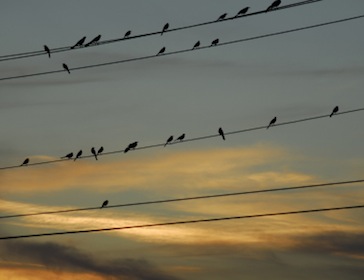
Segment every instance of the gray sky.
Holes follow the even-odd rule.
[[[88,69],[0,82],[1,167],[19,165],[28,156],[32,162],[52,160],[81,149],[89,156],[91,147],[104,146],[105,152],[124,149],[131,142],[138,141],[141,146],[162,143],[171,135],[178,136],[186,132],[186,138],[215,134],[220,125],[226,132],[265,125],[275,116],[281,122],[327,114],[338,104],[341,111],[363,108],[364,39],[362,35],[363,18],[348,22],[267,38],[146,60]],[[225,142],[216,138],[124,154],[101,157],[98,162],[89,159],[18,169],[0,170],[1,214],[96,206],[108,198],[112,204],[176,197],[344,180],[358,179],[362,176],[363,152],[362,111],[318,120],[228,136]],[[361,209],[343,213],[243,222],[137,231],[43,239],[14,243],[19,250],[0,262],[4,275],[21,277],[30,269],[41,279],[50,277],[43,268],[60,269],[70,278],[109,279],[121,274],[127,279],[240,279],[242,274],[253,280],[269,276],[272,280],[285,278],[306,279],[360,279],[364,254]],[[230,17],[246,6],[253,12],[265,9],[272,1],[158,0],[98,1],[94,0],[62,1],[16,1],[2,2],[0,22],[1,55],[41,50],[45,44],[52,48],[72,45],[85,35],[88,41],[101,33],[103,40],[122,37],[128,29],[135,35],[161,30],[167,21],[172,28],[213,20],[226,12]],[[364,15],[364,2],[359,0],[325,0],[317,3],[170,33],[71,51],[17,60],[1,61],[0,78],[62,69],[63,62],[71,68],[156,54],[164,45],[167,52],[191,48],[198,39],[204,47],[218,37],[221,43],[360,15]],[[362,185],[329,191],[305,192],[231,199],[140,208],[68,215],[2,221],[2,235],[104,227],[182,219],[338,206],[362,203]],[[41,257],[53,251],[57,252],[54,263]],[[1,241],[0,251],[8,252],[10,246]],[[43,251],[33,259],[30,251]],[[285,0],[282,5],[300,2]],[[65,262],[57,268],[57,259]],[[136,274],[128,274],[131,268]]]

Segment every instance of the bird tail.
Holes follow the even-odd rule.
[[[76,161],[78,157],[76,157],[75,156],[74,161]]]
[[[98,160],[96,153],[95,155],[94,155],[96,160]]]
[[[332,117],[334,113],[331,113],[329,117],[331,118]]]
[[[223,140],[225,140],[225,135],[222,135]]]
[[[267,12],[271,10],[272,8],[272,6],[269,6],[266,10],[265,12]]]

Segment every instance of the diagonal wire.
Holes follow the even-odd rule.
[[[218,44],[213,46],[209,45],[203,46],[196,48],[192,48],[181,50],[169,52],[157,55],[156,54],[145,56],[133,58],[101,63],[75,67],[69,69],[71,72],[74,71],[92,68],[102,67],[112,65],[152,59],[173,55],[190,52],[208,49],[212,47],[217,47],[250,41],[260,39],[281,35],[315,28],[330,25],[349,21],[364,18],[364,14],[362,15],[356,16],[333,21],[312,25],[293,29],[276,32],[262,35],[256,36],[240,39],[224,42]],[[41,76],[59,73],[67,71],[63,69],[58,69],[60,70],[55,70],[43,72],[13,76],[4,77],[0,78],[0,81],[11,80],[32,77]]]
[[[224,217],[203,219],[191,220],[177,221],[148,224],[129,226],[115,227],[95,229],[78,230],[70,231],[53,232],[23,235],[6,236],[0,237],[0,240],[22,239],[26,238],[39,237],[65,235],[73,234],[90,233],[111,231],[132,229],[141,228],[146,228],[177,225],[202,223],[233,220],[258,218],[265,217],[279,216],[299,214],[316,213],[321,212],[334,211],[356,209],[364,208],[364,204],[360,205],[354,205],[339,207],[322,208],[316,209],[300,210],[284,212],[280,212],[260,214],[237,216]]]
[[[209,195],[190,197],[159,200],[139,202],[129,203],[125,204],[111,205],[103,208],[103,211],[110,208],[116,208],[156,204],[176,202],[195,200],[210,199],[215,198],[256,194],[274,192],[288,191],[306,189],[311,189],[330,186],[335,186],[352,184],[363,183],[364,179],[358,179],[360,180],[341,181],[307,185],[288,187],[247,191]],[[34,216],[65,213],[86,211],[95,210],[99,210],[101,207],[90,207],[86,208],[79,208],[50,211],[39,212],[33,213],[13,214],[13,215],[0,216],[0,219],[4,219]]]
[[[290,125],[302,122],[311,121],[324,118],[328,118],[330,114],[321,115],[294,120],[278,123],[277,123],[269,128],[271,129],[275,127],[280,126]],[[61,162],[70,161],[69,159],[59,159],[53,160],[31,163],[29,163],[25,166],[19,165],[0,167],[0,171],[5,170],[17,168],[21,168],[40,165],[48,164]],[[186,139],[182,141],[173,142],[167,145],[173,145],[191,142],[203,140],[212,138],[221,137],[220,134],[214,134],[202,136]],[[226,135],[230,135],[243,133],[260,130],[266,130],[268,125],[263,125],[265,126],[260,126],[239,130],[223,133]],[[135,150],[142,150],[161,147],[164,147],[165,143],[158,143],[160,144],[155,144],[137,147]],[[104,152],[98,155],[98,157],[102,156],[106,156],[116,154],[124,154],[126,150],[114,150],[116,151]],[[364,107],[355,109],[339,112],[334,115],[340,115],[364,111]],[[87,155],[78,158],[77,160],[91,158],[95,155]],[[129,151],[132,152],[133,150]]]
[[[246,17],[253,16],[267,13],[263,10],[239,16],[228,17],[224,19],[219,21],[215,20],[201,23],[174,28],[169,29],[163,32],[165,33],[174,32],[186,29],[196,28],[197,27],[214,24]],[[114,39],[101,41],[94,45],[91,45],[86,48],[95,47],[106,44],[135,39],[156,35],[160,35],[161,31],[156,31],[127,37],[122,37]],[[38,51],[33,51],[13,54],[5,55],[0,56],[0,62],[5,61],[25,58],[43,55],[48,54],[43,50]],[[308,0],[292,4],[281,6],[277,8],[270,11],[271,12],[278,11],[286,9],[314,3],[324,1],[322,0]],[[52,54],[62,52],[76,50],[80,49],[84,49],[84,47],[72,49],[70,45],[65,47],[60,47],[54,48],[50,50]]]

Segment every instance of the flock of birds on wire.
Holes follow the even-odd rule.
[[[90,41],[89,42],[85,44],[86,39],[86,35],[82,38],[75,44],[70,48],[72,49],[86,47],[88,47],[92,45],[97,45],[100,39],[101,39],[101,35],[98,35]],[[266,9],[266,13],[272,10],[277,8],[281,3],[281,0],[276,0]],[[251,7],[245,7],[238,12],[235,17],[239,17],[245,15],[249,9]],[[47,53],[49,58],[51,57],[51,49],[46,45],[44,45],[44,51]],[[166,23],[163,27],[161,31],[160,30],[161,35],[169,29],[169,23]],[[68,72],[68,74],[70,74],[70,70],[67,64],[63,63],[62,65],[64,70]],[[217,21],[220,21],[225,19],[227,15],[227,13],[225,13],[218,17]],[[214,40],[211,43],[210,47],[216,46],[219,42],[218,38]],[[157,56],[162,54],[166,51],[166,47],[162,47],[156,55],[158,55]],[[197,48],[201,45],[200,41],[197,41],[194,45],[192,49],[196,49]],[[131,30],[129,30],[125,33],[124,38],[128,38],[131,34]]]
[[[70,48],[72,49],[91,46],[92,45],[97,45],[100,39],[101,39],[101,35],[98,35],[89,42],[84,44],[86,40],[86,35],[82,38],[74,45]],[[185,137],[185,133],[184,133],[174,140],[174,136],[170,136],[165,143],[164,146],[165,147],[174,141],[183,141]],[[97,161],[100,154],[105,150],[102,146],[96,151],[94,147],[91,148],[91,152],[94,156]],[[124,153],[126,153],[131,150],[135,150],[139,142],[137,141],[131,143],[125,148]],[[268,12],[276,8],[281,4],[281,0],[276,0],[265,10]],[[235,17],[239,17],[245,15],[248,11],[250,7],[245,7],[238,12]],[[73,151],[65,156],[61,157],[61,159],[72,159],[74,155]],[[51,52],[50,48],[46,45],[44,45],[44,49],[50,59],[51,56]],[[277,117],[274,117],[269,123],[267,129],[274,125],[277,121]],[[166,23],[163,27],[161,31],[161,35],[169,29],[169,23]],[[220,127],[218,130],[219,135],[221,135],[222,139],[225,140],[225,135],[223,129]],[[80,158],[83,153],[81,149],[76,155],[73,160],[75,161]],[[331,117],[339,111],[339,107],[337,105],[333,110],[329,117]],[[217,21],[223,20],[227,17],[227,12],[218,17]],[[31,161],[27,157],[20,166],[26,166]],[[218,38],[211,42],[211,47],[216,46],[219,42]],[[63,69],[70,74],[69,68],[67,64],[63,63]],[[200,41],[197,41],[194,45],[192,49],[200,48]],[[156,55],[160,55],[164,53],[166,49],[164,46]],[[105,200],[100,208],[104,208],[108,205],[109,201]],[[124,38],[128,38],[131,34],[131,29],[125,33]]]
[[[173,135],[169,136],[164,145],[165,148],[167,145],[177,141],[182,142],[185,138],[185,133],[184,133],[179,136],[175,140]],[[79,158],[80,158],[83,152],[84,151],[80,150],[79,151],[74,158],[73,158],[74,154],[75,153],[71,152],[60,158],[63,159],[73,159],[75,161]],[[98,160],[98,155],[100,155],[104,150],[103,146],[101,146],[97,151],[93,146],[91,149],[91,153],[92,153],[96,160]],[[130,151],[131,150],[135,150],[138,144],[138,141],[136,141],[131,143],[124,149],[124,153],[126,153]],[[277,117],[274,117],[269,123],[267,127],[266,126],[267,129],[273,126],[274,126],[277,121]],[[336,105],[329,116],[330,117],[338,113],[339,109],[340,108]],[[221,126],[218,130],[219,135],[221,136],[224,141],[225,139],[225,134]],[[27,166],[30,162],[29,158],[26,158],[20,166]]]

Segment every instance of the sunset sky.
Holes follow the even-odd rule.
[[[0,55],[0,217],[8,215],[100,206],[104,200],[109,200],[109,205],[259,190],[363,179],[364,153],[363,110],[302,122],[233,134],[228,133],[250,128],[267,126],[273,117],[280,123],[330,114],[336,105],[341,113],[364,108],[364,55],[363,18],[297,32],[148,59],[73,71],[77,67],[155,55],[164,46],[167,53],[191,48],[199,40],[203,48],[217,38],[222,43],[364,15],[364,0],[324,0],[309,4],[172,32],[91,47],[21,59],[2,61],[5,55],[43,50],[43,44],[51,49],[73,45],[85,35],[87,42],[101,33],[101,40],[120,38],[130,29],[132,36],[159,31],[168,21],[170,29],[215,20],[225,12],[229,18],[248,5],[250,14],[266,9],[273,1],[161,0],[148,1],[134,0],[81,0],[75,1],[18,0],[1,2],[0,33],[2,40]],[[364,209],[347,210],[99,232],[0,240],[0,279],[32,280],[39,279],[141,280],[294,279],[362,280],[364,273]],[[364,182],[314,188],[95,210],[0,219],[0,237],[129,226],[360,205],[364,205]],[[107,154],[114,151],[123,151],[131,142],[138,141],[138,147],[165,143],[169,136],[176,138],[185,133],[185,140],[217,134],[220,126],[227,133],[225,141],[216,137],[133,151]],[[97,162],[93,157],[13,168],[29,158],[30,164],[57,160],[71,152],[83,151],[83,156],[91,156],[91,147],[105,147]],[[3,78],[62,69],[63,62],[69,66],[71,73],[63,72],[9,80]],[[297,0],[283,0],[281,6],[301,2]]]

